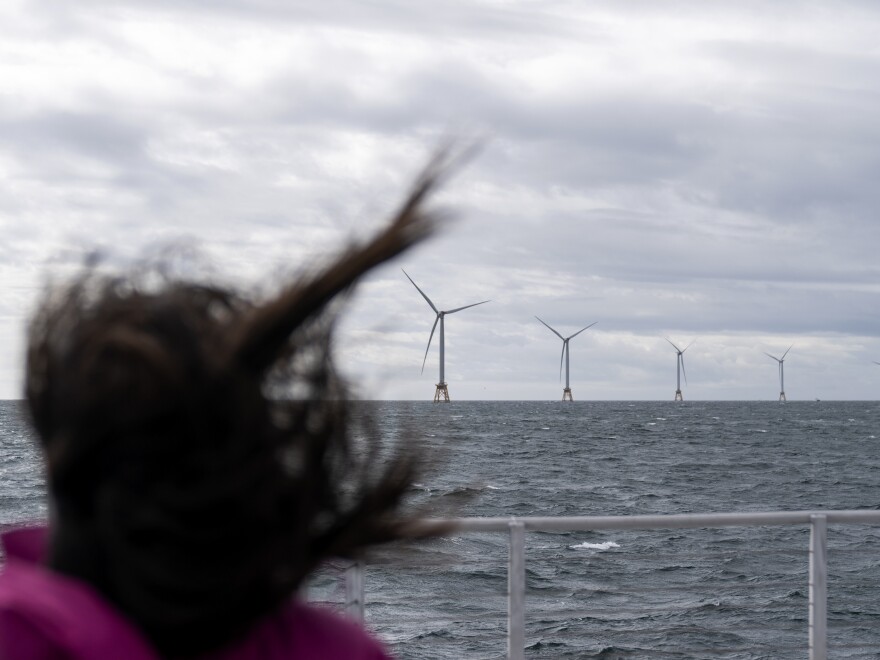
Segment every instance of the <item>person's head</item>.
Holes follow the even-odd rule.
[[[189,655],[222,645],[292,594],[316,565],[329,556],[347,555],[402,534],[403,517],[394,515],[414,472],[411,452],[377,453],[378,444],[356,445],[346,386],[334,370],[329,347],[334,316],[328,305],[370,270],[430,234],[435,222],[420,207],[448,163],[442,155],[429,167],[394,220],[371,241],[349,247],[331,264],[298,277],[271,299],[262,302],[225,288],[163,276],[157,271],[112,278],[90,268],[70,284],[48,291],[30,325],[25,394],[44,450],[53,509],[49,561],[55,569],[90,582],[143,630],[164,655]]]

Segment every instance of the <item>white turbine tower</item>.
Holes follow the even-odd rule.
[[[569,337],[564,337],[547,323],[536,316],[534,317],[563,341],[562,351],[560,363],[560,379],[561,379],[563,360],[565,365],[565,387],[563,391],[562,401],[573,401],[570,386],[569,374],[570,362],[569,341],[598,322],[595,322],[583,328]]]
[[[683,401],[682,393],[680,388],[681,376],[684,375],[685,381],[687,384],[686,374],[683,361],[683,353],[697,340],[694,340],[683,349],[679,349],[668,337],[666,341],[670,343],[677,352],[676,362],[677,364],[677,383],[674,401]]]
[[[441,401],[450,402],[447,385],[445,381],[445,335],[444,320],[446,315],[455,313],[471,307],[483,304],[490,301],[486,300],[450,310],[439,310],[430,299],[415,283],[405,271],[403,271],[405,275],[428,303],[436,315],[435,321],[430,334],[422,367],[422,373],[423,373],[427,357],[436,327],[439,321],[440,326],[439,343],[439,382],[437,383],[433,400],[435,402]]]
[[[779,374],[780,388],[779,401],[783,402],[787,401],[784,389],[784,361],[787,354],[793,346],[792,344],[783,354],[781,358],[778,358],[770,354],[765,352],[765,355],[777,361]]]

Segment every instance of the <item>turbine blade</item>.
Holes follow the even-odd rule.
[[[667,337],[665,337],[666,341],[672,345],[675,350],[679,353],[683,352]]]
[[[782,357],[781,359],[784,360],[787,354],[791,349],[793,347],[793,343],[785,352]]]
[[[426,350],[421,371],[423,373],[427,357],[430,347],[434,332],[438,323],[440,319],[440,314],[438,313],[433,324]]]
[[[570,336],[567,338],[570,339],[575,337],[579,334],[593,326],[598,322],[593,322],[593,323],[587,326]]]
[[[565,353],[567,346],[567,341],[563,339],[563,344],[561,356],[560,361],[560,375],[559,377],[561,382],[561,378]]]
[[[439,311],[433,303],[428,297],[415,283],[406,272],[402,268],[402,271],[404,274],[424,298],[435,312],[439,314]]]
[[[565,342],[565,338],[560,335],[562,334],[559,333],[554,329],[538,317],[536,315],[535,318],[549,329],[558,337]]]
[[[764,354],[770,357],[778,362],[780,362],[780,359],[770,354],[765,352]]]
[[[695,343],[696,339],[696,338],[686,346],[681,352],[683,353]]]
[[[681,362],[682,374],[684,378],[686,385],[687,383],[687,379],[685,367],[684,365],[683,354],[679,354],[679,358]]]
[[[445,311],[446,314],[450,314],[472,307],[490,302],[490,300],[486,300],[480,302],[453,309],[451,310]]]
[[[877,361],[873,361],[874,364],[879,365],[880,365],[880,362]]]

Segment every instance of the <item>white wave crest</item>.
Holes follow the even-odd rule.
[[[569,546],[571,550],[572,549],[585,549],[606,550],[614,548],[620,547],[618,543],[611,541],[600,543],[591,543],[585,542],[580,544]]]

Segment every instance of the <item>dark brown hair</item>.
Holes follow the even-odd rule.
[[[186,657],[216,648],[234,639],[295,592],[307,575],[326,557],[355,555],[370,545],[407,535],[409,521],[398,509],[415,472],[414,453],[396,448],[389,453],[379,437],[365,443],[348,401],[349,389],[334,369],[330,347],[335,314],[330,303],[370,270],[430,235],[436,219],[422,207],[427,196],[450,167],[450,154],[444,150],[431,162],[390,224],[371,240],[350,246],[328,265],[298,277],[271,299],[261,302],[229,288],[166,276],[160,269],[114,278],[89,267],[69,285],[49,289],[30,325],[25,395],[46,456],[53,511],[48,563],[56,570],[89,581],[139,627],[163,655]]]

